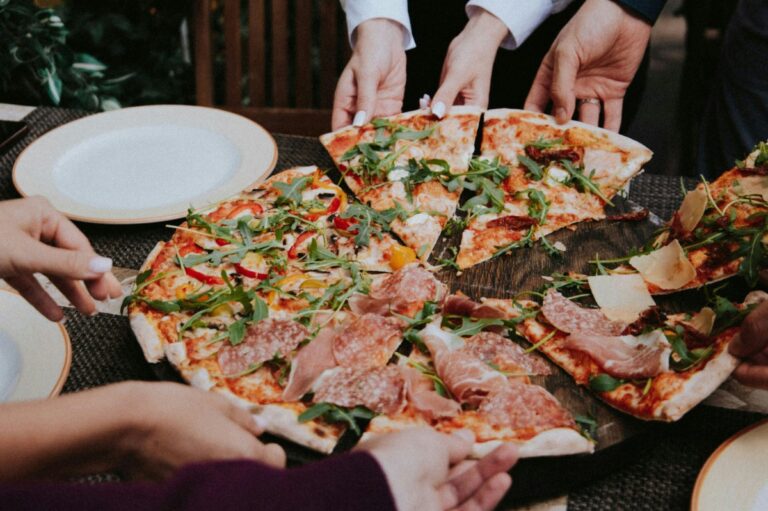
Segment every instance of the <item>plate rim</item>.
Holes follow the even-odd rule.
[[[700,495],[705,480],[713,465],[726,449],[738,439],[755,429],[768,424],[768,418],[764,418],[740,430],[728,438],[721,444],[717,448],[707,459],[705,463],[700,470],[693,489],[691,497],[690,511],[700,511],[699,505]]]
[[[264,180],[274,171],[278,158],[278,146],[272,134],[260,124],[249,118],[227,110],[208,106],[175,104],[158,104],[156,105],[143,105],[123,108],[115,111],[138,110],[146,110],[159,107],[164,108],[172,107],[187,110],[205,110],[238,117],[250,123],[265,135],[273,148],[273,155],[271,161],[262,175],[245,186],[242,190],[248,190]],[[104,225],[134,225],[154,223],[182,218],[186,215],[186,211],[177,213],[157,215],[150,217],[136,217],[111,219],[80,215],[61,211],[69,220]],[[17,179],[19,163],[26,152],[47,135],[69,127],[73,124],[97,115],[109,114],[112,110],[104,112],[96,112],[62,124],[44,133],[35,139],[21,151],[14,161],[11,174],[13,186],[23,199],[36,195],[29,194],[20,187]],[[227,199],[223,198],[213,202]]]
[[[64,362],[58,378],[48,395],[43,398],[49,399],[60,394],[71,370],[72,356],[72,348],[71,339],[67,331],[62,322],[54,322],[58,326],[65,349]],[[0,293],[4,292],[21,300],[28,303],[17,291],[0,286]],[[41,319],[48,321],[45,317],[40,314]]]

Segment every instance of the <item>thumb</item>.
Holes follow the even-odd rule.
[[[374,73],[361,72],[356,73],[357,89],[357,100],[356,111],[353,122],[353,126],[361,126],[370,120],[375,114],[377,98],[377,89],[378,83]]]
[[[446,442],[448,449],[449,461],[451,465],[453,465],[465,459],[471,454],[473,445],[475,440],[475,436],[471,431],[464,429],[453,432],[449,437],[448,435]]]
[[[575,108],[575,95],[574,91],[576,78],[579,64],[576,55],[570,52],[556,52],[554,58],[554,67],[552,79],[551,94],[553,105],[553,113],[558,123],[564,123],[572,118]]]
[[[537,112],[544,112],[551,97],[550,92],[552,81],[552,61],[553,63],[552,50],[546,55],[539,68],[536,75],[524,104],[524,109]]]
[[[432,100],[431,107],[432,113],[440,119],[445,115],[447,108],[455,103],[456,98],[463,86],[462,82],[455,72],[448,71],[445,78],[436,92]]]
[[[15,266],[20,272],[31,273],[41,273],[51,276],[82,280],[89,280],[99,278],[112,269],[112,259],[100,256],[90,251],[57,248],[40,242],[24,242],[18,250],[25,255],[17,259],[21,261]]]
[[[748,314],[742,323],[740,332],[729,345],[729,350],[731,354],[742,358],[751,356],[759,352],[768,347],[768,301],[764,301]]]

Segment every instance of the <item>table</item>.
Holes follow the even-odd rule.
[[[626,467],[602,479],[571,491],[568,496],[567,510],[666,509],[687,509],[696,476],[706,459],[720,443],[740,429],[762,418],[762,414],[700,405],[678,423],[661,428],[649,446],[626,460]],[[99,314],[93,317],[83,317],[71,309],[66,309],[66,325],[73,343],[72,368],[63,392],[72,392],[129,379],[154,380],[158,377],[145,361],[124,317],[112,314]],[[155,243],[170,237],[171,232],[164,223],[135,226],[105,226],[80,224],[98,252],[113,259],[116,266],[137,270]],[[52,128],[89,114],[85,112],[54,108],[36,108],[24,118],[30,127],[29,134],[0,156],[0,201],[18,197],[11,180],[13,162],[25,146]],[[663,218],[669,218],[681,199],[679,178],[646,174],[634,179],[629,198],[650,209]],[[298,165],[316,164],[322,167],[332,167],[332,162],[316,139],[276,134],[275,138],[279,148],[278,170]],[[563,509],[563,499],[547,504],[547,509]],[[685,180],[685,187],[691,187],[695,181]]]

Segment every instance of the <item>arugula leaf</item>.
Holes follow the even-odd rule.
[[[536,181],[540,181],[544,177],[544,172],[543,167],[533,160],[525,155],[519,154],[517,157],[518,161],[523,164],[528,171],[528,174],[530,178]]]
[[[546,236],[541,236],[539,239],[542,245],[542,247],[547,253],[551,257],[557,258],[562,257],[564,250],[557,248],[554,244],[550,243]]]
[[[547,201],[545,195],[539,190],[531,188],[518,192],[517,196],[526,196],[529,202],[528,209],[528,216],[536,220],[538,225],[544,225],[546,222],[546,216],[550,205],[550,201]]]
[[[302,192],[313,181],[313,176],[304,176],[293,180],[289,183],[275,182],[273,186],[280,191],[280,195],[275,201],[275,205],[279,206],[287,204],[297,204],[301,202],[302,198]]]
[[[590,389],[596,392],[608,392],[614,390],[625,383],[627,382],[621,379],[617,379],[607,374],[599,374],[597,375],[590,376],[588,386],[589,384]]]
[[[299,415],[298,420],[302,424],[319,418],[331,423],[344,423],[358,436],[362,435],[362,430],[357,420],[369,420],[376,416],[376,413],[363,406],[357,406],[353,408],[348,408],[325,402],[321,402],[313,405]]]
[[[399,204],[392,208],[380,211],[377,211],[370,207],[361,203],[352,203],[347,208],[340,216],[339,218],[355,220],[354,224],[349,227],[350,231],[355,233],[355,246],[369,246],[371,234],[380,239],[383,232],[391,232],[391,223],[398,218],[402,220],[407,218],[408,212]]]
[[[267,305],[260,297],[254,295],[253,304],[253,311],[251,317],[251,322],[257,322],[267,318],[269,313]]]
[[[482,318],[474,319],[466,317],[461,317],[461,325],[457,326],[451,324],[451,319],[457,319],[457,317],[445,316],[443,322],[443,326],[451,330],[454,334],[462,337],[467,336],[473,336],[489,326],[503,326],[505,322],[501,319],[495,318]]]
[[[569,174],[569,184],[573,184],[579,192],[588,193],[592,193],[596,195],[607,204],[614,206],[614,205],[602,192],[599,186],[591,179],[594,175],[594,169],[588,177],[584,172],[583,167],[575,167],[569,160],[560,160],[563,167]]]
[[[575,415],[574,419],[580,429],[581,434],[591,442],[596,442],[597,431],[598,425],[597,420],[591,415]]]
[[[241,319],[229,325],[228,330],[228,335],[230,343],[233,347],[239,344],[243,341],[245,334],[245,320]]]
[[[518,249],[524,247],[528,247],[532,245],[532,237],[534,232],[534,228],[532,226],[523,237],[519,240],[515,241],[503,246],[496,247],[496,251],[492,257],[495,258],[500,256],[513,250]]]
[[[563,144],[563,138],[544,139],[541,135],[536,141],[527,143],[526,142],[525,147],[533,147],[539,149],[548,149],[553,147],[558,146]]]
[[[484,159],[477,157],[473,157],[470,161],[468,171],[464,174],[465,178],[472,180],[474,178],[478,176],[482,176],[490,178],[492,181],[498,184],[500,183],[509,176],[509,169],[507,166],[500,164],[500,159],[498,156],[491,160]]]
[[[714,346],[689,350],[683,339],[682,332],[682,327],[676,327],[677,335],[667,335],[667,339],[672,347],[673,354],[670,357],[670,365],[674,370],[679,372],[687,370],[697,365],[711,356],[714,351]]]
[[[458,248],[454,246],[448,247],[449,257],[445,258],[438,258],[436,261],[438,265],[443,267],[450,268],[457,271],[461,271],[461,269],[456,262],[458,252]]]
[[[407,365],[414,368],[433,382],[433,386],[437,394],[443,397],[451,399],[452,395],[443,381],[433,368],[429,367],[423,363],[417,362],[399,353],[394,354],[401,360],[405,360]],[[424,353],[428,353],[428,351],[423,351]]]

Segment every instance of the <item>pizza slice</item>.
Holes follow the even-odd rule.
[[[499,109],[485,112],[480,166],[504,167],[502,171],[479,180],[476,186],[477,196],[463,205],[468,214],[456,263],[463,269],[529,244],[540,238],[549,250],[563,249],[550,245],[545,238],[547,234],[578,222],[605,218],[605,206],[612,204],[611,199],[638,173],[651,156],[651,151],[638,143],[615,133],[574,121],[559,126],[551,116],[519,110]]]
[[[466,172],[474,147],[481,112],[477,107],[455,106],[448,115],[439,120],[427,110],[419,110],[377,119],[362,127],[349,127],[323,135],[320,139],[339,169],[349,187],[362,202],[379,211],[395,209],[400,212],[392,222],[392,230],[423,260],[427,259],[448,220],[454,216],[461,191],[460,175]]]
[[[485,300],[483,304],[504,310],[507,318],[519,318],[517,329],[534,347],[572,376],[577,384],[587,386],[605,402],[621,411],[645,420],[676,421],[715,390],[728,377],[739,362],[728,351],[728,345],[738,333],[741,320],[754,305],[752,297],[739,306],[721,298],[716,309],[706,307],[697,312],[680,314],[666,314],[653,304],[642,311],[650,296],[638,275],[603,276],[603,282],[590,282],[589,286],[598,303],[612,302],[614,307],[591,308],[565,296],[553,286],[547,291],[541,304],[531,301]],[[617,295],[624,295],[624,303],[617,307],[614,301]],[[627,279],[638,281],[629,288],[620,286],[627,283]]]

